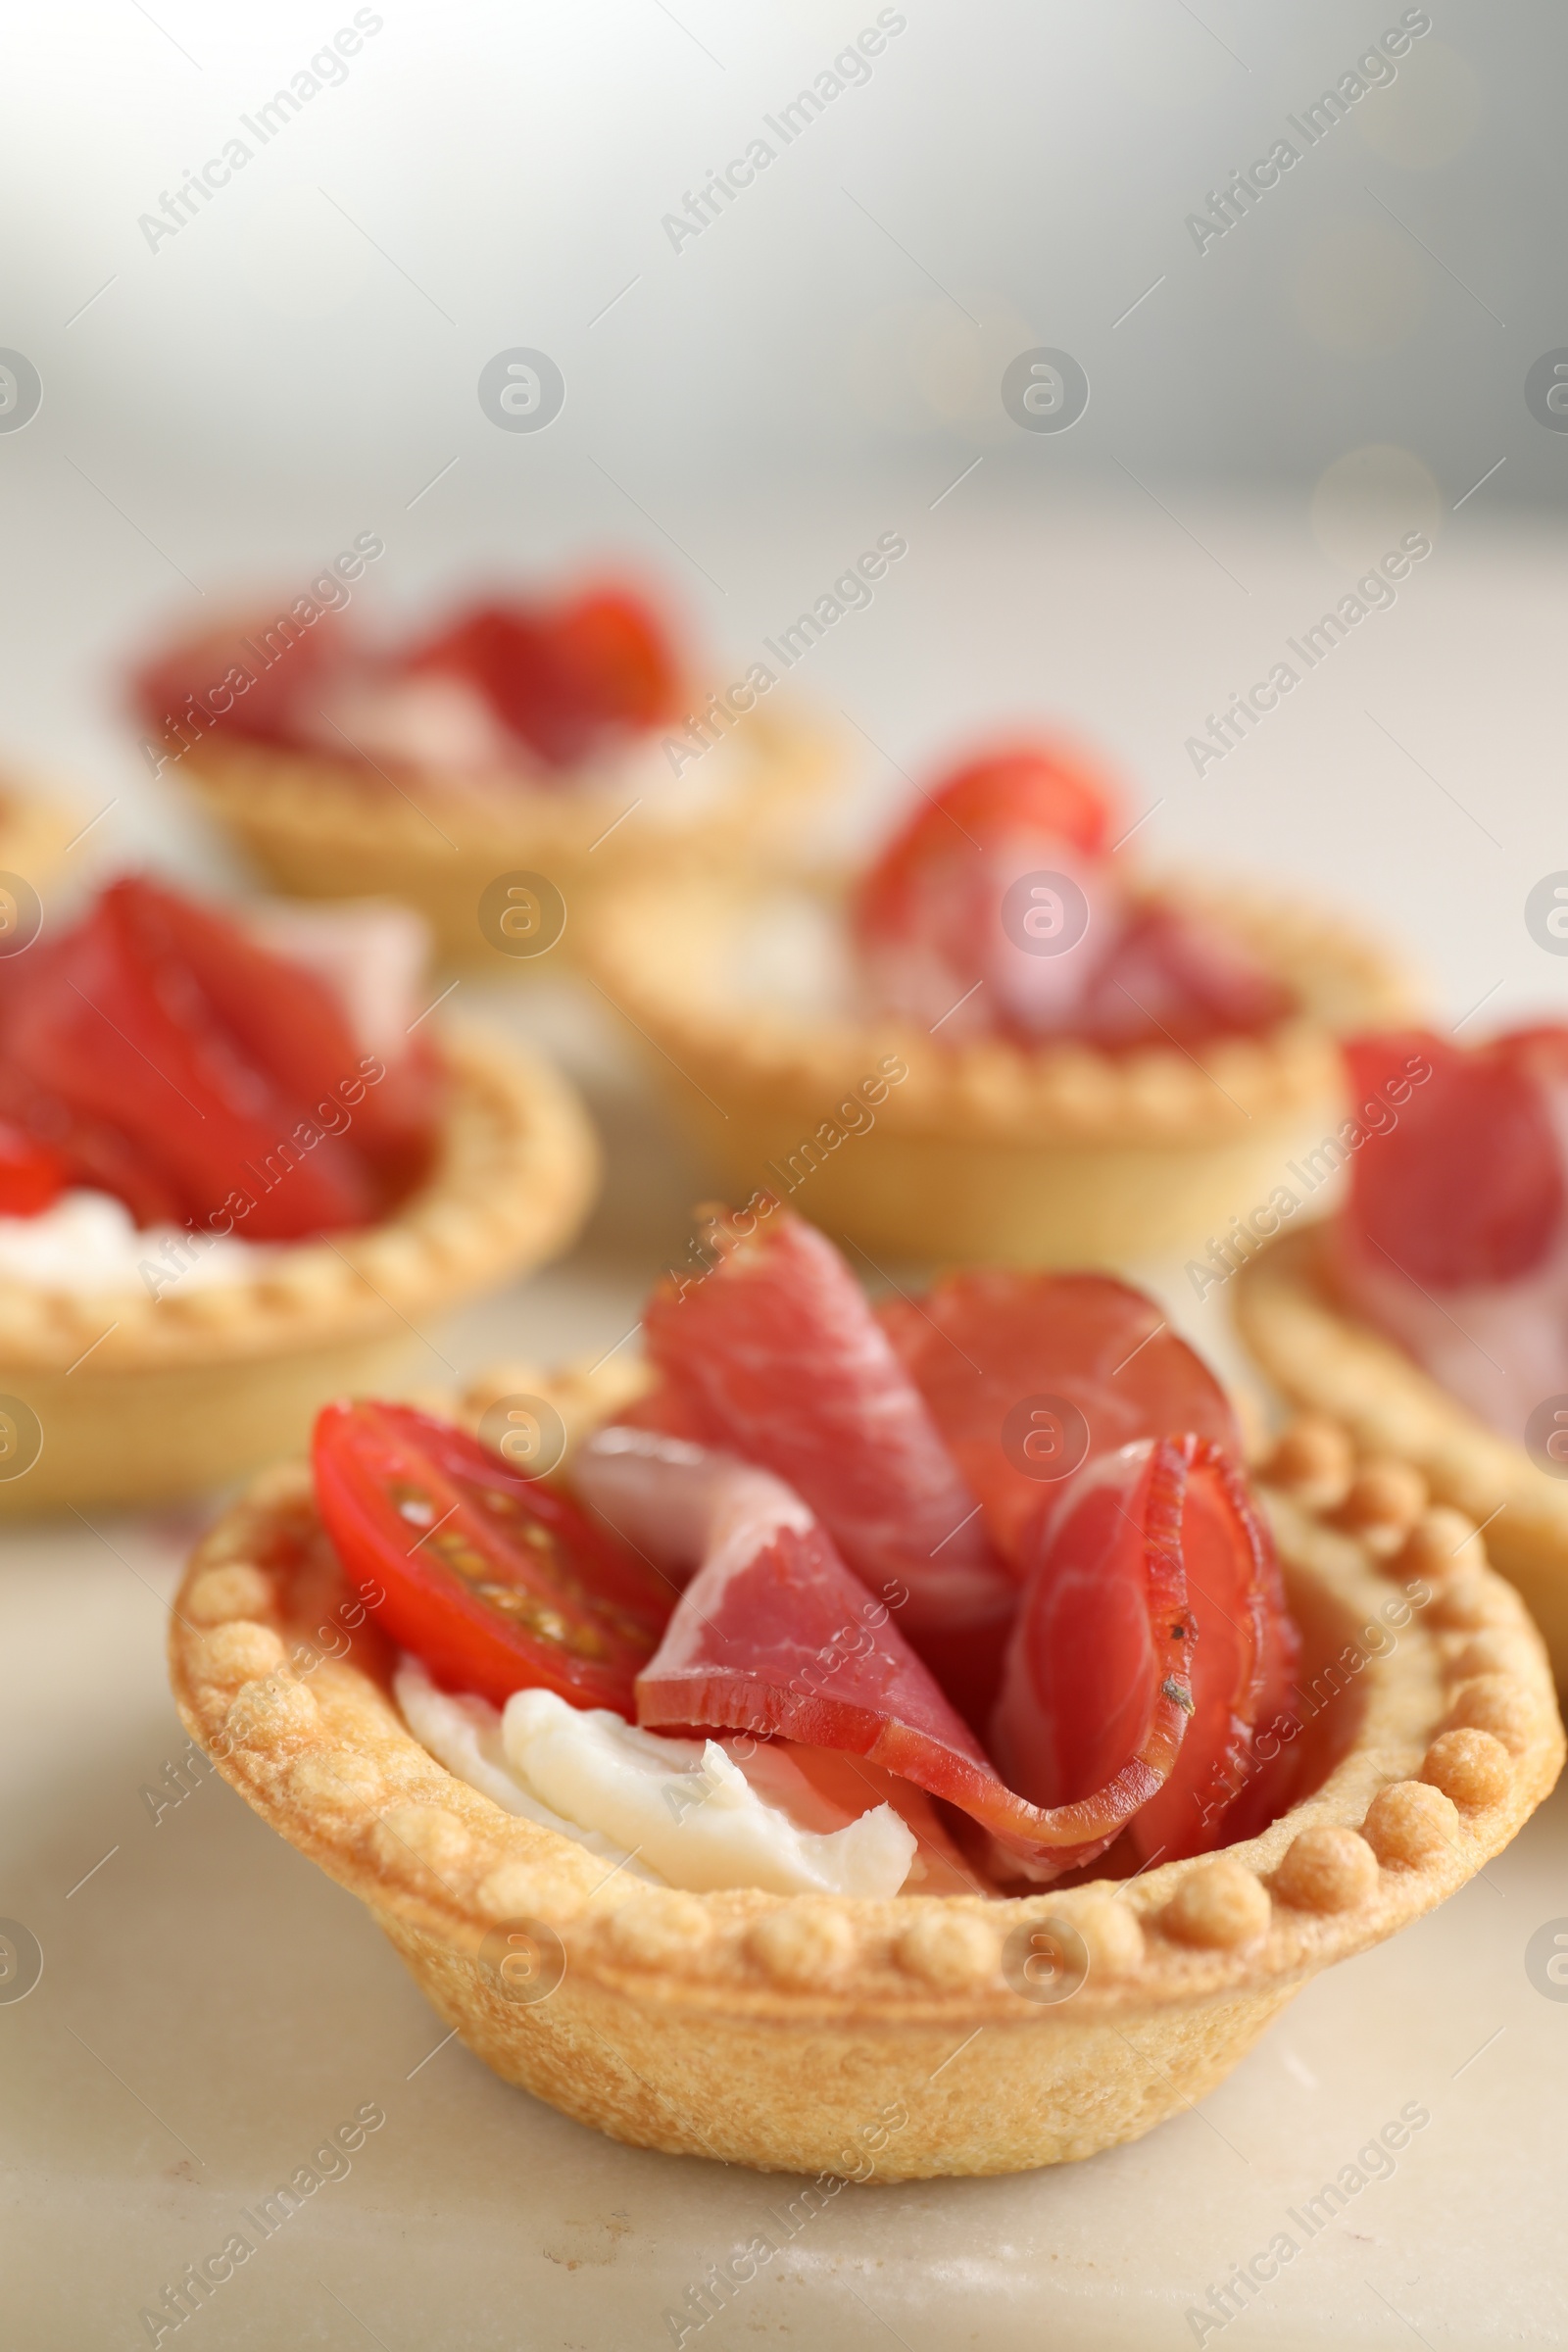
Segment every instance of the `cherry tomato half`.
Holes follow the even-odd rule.
[[[580,1707],[605,1707],[634,1717],[633,1680],[657,1647],[676,1596],[673,1588],[563,1494],[519,1475],[474,1437],[408,1406],[363,1401],[331,1404],[318,1418],[312,1446],[318,1503],[325,1529],[351,1578],[382,1588],[372,1611],[388,1636],[420,1659],[441,1687],[480,1695],[499,1706],[519,1688],[547,1687]]]

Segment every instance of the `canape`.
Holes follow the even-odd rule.
[[[479,604],[408,643],[377,646],[315,598],[175,648],[143,670],[135,692],[149,764],[186,782],[278,890],[305,898],[391,897],[420,909],[446,960],[524,971],[570,958],[588,905],[611,879],[800,857],[833,767],[826,739],[793,709],[762,664],[720,693],[699,678],[647,600],[612,583],[563,598]]]
[[[1346,1207],[1326,1224],[1284,1238],[1240,1265],[1235,1292],[1240,1330],[1266,1374],[1292,1402],[1343,1422],[1366,1450],[1396,1453],[1419,1467],[1436,1496],[1484,1524],[1493,1560],[1518,1586],[1545,1638],[1560,1684],[1568,1681],[1568,1191],[1564,1113],[1568,1101],[1568,1028],[1537,1025],[1467,1049],[1421,1031],[1369,1037],[1350,1048],[1356,1108],[1337,1150],[1349,1168]]]
[[[443,2018],[497,2073],[619,2139],[674,2152],[854,2179],[999,2173],[1075,2159],[1138,2136],[1216,2084],[1307,1979],[1428,1912],[1508,1841],[1556,1779],[1564,1744],[1542,1646],[1517,1597],[1407,1471],[1391,1505],[1319,1507],[1316,1455],[1289,1431],[1254,1488],[1224,1394],[1145,1298],[1105,1277],[960,1275],[874,1316],[827,1241],[775,1207],[763,1229],[726,1219],[702,1286],[655,1294],[643,1390],[611,1367],[553,1391],[568,1450],[495,1451],[463,1428],[406,1407],[342,1401],[319,1418],[313,1461],[267,1474],[196,1549],[171,1620],[172,1680],[183,1720],[254,1808],[368,1904]],[[468,1419],[544,1427],[552,1400],[508,1371],[467,1397]]]
[[[421,925],[406,909],[207,906],[142,877],[109,886],[75,922],[0,962],[0,1514],[155,1499],[219,1484],[301,1442],[320,1401],[350,1385],[395,1385],[417,1360],[428,1320],[564,1247],[585,1212],[597,1177],[596,1146],[574,1095],[550,1068],[482,1034],[427,1017]]]
[[[626,883],[597,908],[587,949],[598,981],[658,1051],[657,1068],[673,1106],[724,1173],[727,1189],[777,1189],[826,1228],[907,1259],[1121,1265],[1188,1244],[1271,1188],[1289,1154],[1338,1121],[1343,1084],[1337,1039],[1347,1029],[1404,1014],[1405,983],[1382,951],[1321,915],[1252,895],[1138,879],[1116,843],[1115,791],[1101,768],[1073,747],[1045,743],[982,757],[935,786],[860,883],[848,910],[795,889],[741,889],[701,876]]]

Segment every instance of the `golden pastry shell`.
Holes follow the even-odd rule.
[[[618,2139],[769,2169],[838,2173],[858,2169],[875,2131],[877,2178],[1005,2172],[1081,2157],[1139,2134],[1220,2081],[1285,2000],[1319,1969],[1375,1943],[1433,1908],[1508,1842],[1556,1780],[1564,1745],[1542,1645],[1517,1597],[1486,1565],[1479,1538],[1427,1507],[1413,1472],[1369,1522],[1348,1502],[1316,1508],[1286,1433],[1262,1488],[1306,1619],[1331,1646],[1412,1588],[1428,1594],[1387,1652],[1367,1657],[1353,1679],[1354,1734],[1318,1787],[1258,1838],[1221,1853],[1028,1897],[782,1898],[748,1890],[697,1895],[629,1882],[573,1842],[511,1815],[444,1770],[406,1731],[378,1672],[320,1655],[285,1606],[293,1559],[321,1541],[303,1465],[268,1473],[194,1553],[171,1620],[172,1680],[183,1721],[256,1810],[370,1907],[440,2014],[498,2073]],[[1044,2007],[1014,1991],[1002,1972],[1005,1938],[1046,1920],[1081,1937],[1088,1975],[1072,1997]],[[487,1954],[514,1931],[562,1963],[548,1998],[510,1999]],[[608,1409],[592,1382],[556,1392],[576,1431]]]
[[[1217,1038],[1199,1060],[1173,1044],[1110,1054],[1075,1039],[1025,1050],[1004,1039],[968,1039],[956,1048],[903,1020],[857,1014],[818,1018],[738,999],[723,975],[724,959],[755,918],[756,900],[742,883],[697,874],[677,884],[627,881],[596,907],[587,954],[607,991],[692,1075],[718,1088],[721,1105],[762,1088],[785,1089],[823,1117],[893,1051],[909,1069],[878,1107],[878,1124],[899,1134],[948,1133],[958,1122],[973,1136],[1004,1142],[1163,1144],[1243,1136],[1255,1118],[1275,1119],[1340,1091],[1336,1036],[1352,1028],[1404,1018],[1413,1002],[1403,972],[1377,945],[1320,911],[1247,891],[1201,891],[1181,880],[1156,886],[1244,942],[1298,998],[1300,1011],[1261,1037]]]
[[[1294,1406],[1344,1425],[1363,1452],[1399,1456],[1419,1469],[1436,1499],[1485,1526],[1489,1550],[1498,1569],[1517,1586],[1542,1630],[1561,1687],[1568,1687],[1568,1483],[1548,1477],[1517,1444],[1483,1423],[1395,1345],[1346,1311],[1322,1277],[1323,1231],[1310,1229],[1272,1242],[1235,1277],[1235,1314],[1242,1336],[1266,1376]]]
[[[590,773],[544,789],[520,784],[479,792],[462,779],[427,770],[394,783],[330,758],[205,737],[172,769],[247,851],[275,889],[309,899],[385,895],[415,905],[424,913],[448,961],[526,972],[574,956],[584,906],[602,888],[626,875],[803,861],[808,829],[835,769],[835,746],[783,696],[749,712],[706,757],[724,763],[725,785],[710,802],[678,816],[661,813],[657,787],[639,807],[638,786]],[[478,901],[496,878],[520,870],[541,873],[559,889],[567,906],[562,956],[505,958],[479,931]]]
[[[424,1322],[562,1250],[575,1233],[597,1188],[600,1152],[573,1089],[550,1065],[479,1030],[452,1024],[441,1031],[451,1082],[436,1162],[426,1181],[388,1219],[360,1233],[280,1248],[249,1277],[203,1287],[172,1284],[156,1299],[144,1283],[92,1296],[52,1292],[10,1280],[0,1282],[0,1389],[38,1416],[43,1449],[26,1473],[0,1481],[0,1516],[30,1515],[44,1508],[95,1500],[146,1500],[218,1484],[300,1442],[315,1408],[333,1395],[401,1377]]]

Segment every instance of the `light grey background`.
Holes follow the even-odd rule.
[[[1522,932],[1527,889],[1567,862],[1553,690],[1562,628],[1561,506],[1568,443],[1525,409],[1531,362],[1568,342],[1560,131],[1568,28],[1556,9],[1434,0],[1431,32],[1224,237],[1199,253],[1185,220],[1407,11],[1161,0],[900,9],[906,28],[701,235],[673,249],[662,217],[760,130],[877,16],[874,7],[605,0],[591,9],[387,6],[359,55],[177,232],[151,249],[138,221],[316,55],[353,11],[81,0],[68,12],[11,13],[0,163],[9,231],[0,341],[32,357],[45,383],[40,414],[0,442],[0,759],[32,760],[110,813],[85,855],[189,862],[198,835],[166,788],[153,788],[121,714],[119,679],[134,652],[256,594],[293,594],[362,529],[388,543],[357,593],[363,611],[387,615],[473,586],[617,561],[659,583],[727,675],[888,528],[905,531],[911,555],[811,658],[801,684],[852,721],[846,786],[879,808],[961,743],[1000,725],[1062,720],[1119,756],[1148,852],[1280,873],[1383,917],[1431,969],[1452,1019],[1499,982],[1494,1011],[1560,1003],[1563,974]],[[1410,526],[1434,536],[1434,560],[1230,760],[1196,779],[1186,740]],[[1041,343],[1072,351],[1092,379],[1088,413],[1065,434],[1024,433],[1001,407],[1006,362]],[[516,345],[547,350],[565,373],[565,409],[544,432],[498,431],[476,395],[484,363]]]

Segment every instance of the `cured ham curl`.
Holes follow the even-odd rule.
[[[648,1730],[749,1731],[861,1756],[956,1806],[994,1838],[1020,1874],[1047,1880],[1098,1856],[1165,1781],[1182,1744],[1191,1704],[1183,1632],[1187,1595],[1178,1553],[1152,1539],[1143,1552],[1148,1632],[1146,1702],[1137,1742],[1102,1786],[1058,1806],[1037,1806],[1007,1787],[899,1629],[890,1602],[850,1574],[826,1531],[789,1488],[741,1462],[649,1432],[611,1428],[588,1442],[575,1461],[576,1489],[591,1507],[608,1507],[621,1536],[670,1568],[679,1553],[699,1561],[657,1652],[636,1679],[637,1721]]]

